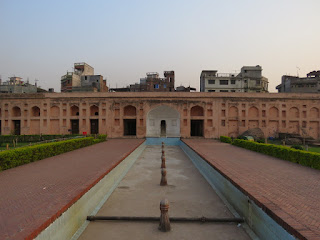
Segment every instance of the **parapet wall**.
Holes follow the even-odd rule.
[[[235,137],[250,128],[260,127],[266,135],[276,137],[279,132],[294,133],[319,139],[320,132],[320,94],[239,93],[179,93],[175,92],[169,93],[141,93],[55,93],[33,94],[0,94],[0,108],[1,134],[12,134],[19,129],[21,134],[68,134],[75,130],[81,133],[90,133],[96,131],[101,134],[108,134],[109,138],[130,137],[145,138],[147,133],[148,124],[158,121],[148,121],[148,112],[160,106],[165,106],[179,113],[178,123],[173,121],[164,123],[168,130],[171,124],[180,128],[180,137],[188,138],[194,136],[209,138],[217,138],[222,135]],[[164,126],[151,126],[160,130]]]

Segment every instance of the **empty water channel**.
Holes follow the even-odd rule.
[[[78,239],[82,240],[95,239],[221,239],[295,239],[278,225],[259,208],[253,204],[247,196],[242,193],[209,165],[189,147],[177,138],[149,138],[106,176],[46,230],[39,235],[36,239]],[[161,200],[166,198],[169,202],[169,219],[177,218],[190,219],[202,217],[219,220],[218,222],[180,221],[171,221],[171,232],[162,232],[158,230],[159,222],[153,221],[104,220],[86,221],[86,216],[108,217],[112,216],[118,218],[125,217],[134,218],[149,217],[158,218],[160,214],[159,204]],[[161,141],[165,142],[165,152],[167,177],[168,186],[160,186],[161,174]],[[220,219],[238,219],[245,220],[245,222],[224,222]]]
[[[176,144],[180,143],[167,141],[164,148],[165,152],[167,176],[168,186],[160,186],[161,172],[161,144],[157,145],[148,145],[151,144],[159,144],[152,141],[147,142],[145,148],[127,173],[107,200],[95,214],[97,216],[107,216],[150,217],[160,217],[159,202],[165,198],[169,200],[169,214],[170,218],[177,217],[189,218],[204,217],[218,219],[231,219],[235,217],[190,160],[181,147]],[[183,239],[251,239],[243,228],[242,225],[236,222],[232,223],[171,222],[172,231],[164,233],[158,230],[159,222],[149,221],[99,221],[91,221],[82,232],[78,239],[82,240],[95,239]]]

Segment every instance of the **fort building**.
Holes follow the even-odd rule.
[[[156,137],[177,137],[188,138],[192,137],[217,138],[222,135],[235,137],[251,128],[261,128],[266,137],[277,137],[279,133],[292,133],[311,137],[319,140],[320,132],[320,98],[318,94],[246,93],[223,93],[149,92],[140,93],[82,92],[76,93],[49,93],[27,94],[0,94],[0,124],[1,134],[77,134],[94,133],[107,134],[111,138],[131,137],[135,138]]]

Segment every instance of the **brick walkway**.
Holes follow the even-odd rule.
[[[264,155],[224,143],[212,140],[200,139],[186,139],[182,140],[211,164],[216,169],[248,195],[274,219],[292,234],[301,239],[320,240],[320,171]]]
[[[0,172],[0,239],[31,239],[44,229],[58,217],[78,199],[144,141],[140,139],[113,139],[106,142],[70,152],[15,168]]]

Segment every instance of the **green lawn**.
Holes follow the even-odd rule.
[[[269,144],[282,145],[282,141],[277,139],[273,140],[267,140],[267,141]]]
[[[268,142],[269,144],[282,145],[282,141],[277,139],[273,140],[268,140]],[[313,152],[315,152],[320,153],[320,147],[318,147],[312,146],[314,147],[309,146],[308,151]]]
[[[315,152],[320,153],[320,147],[309,147],[309,151],[311,152]]]
[[[20,147],[25,146],[30,144],[27,142],[18,142],[17,146],[15,147]],[[6,150],[6,145],[4,142],[2,145],[1,143],[0,150],[0,151],[2,150]],[[14,143],[10,143],[9,145],[9,149],[14,149],[13,144]]]

